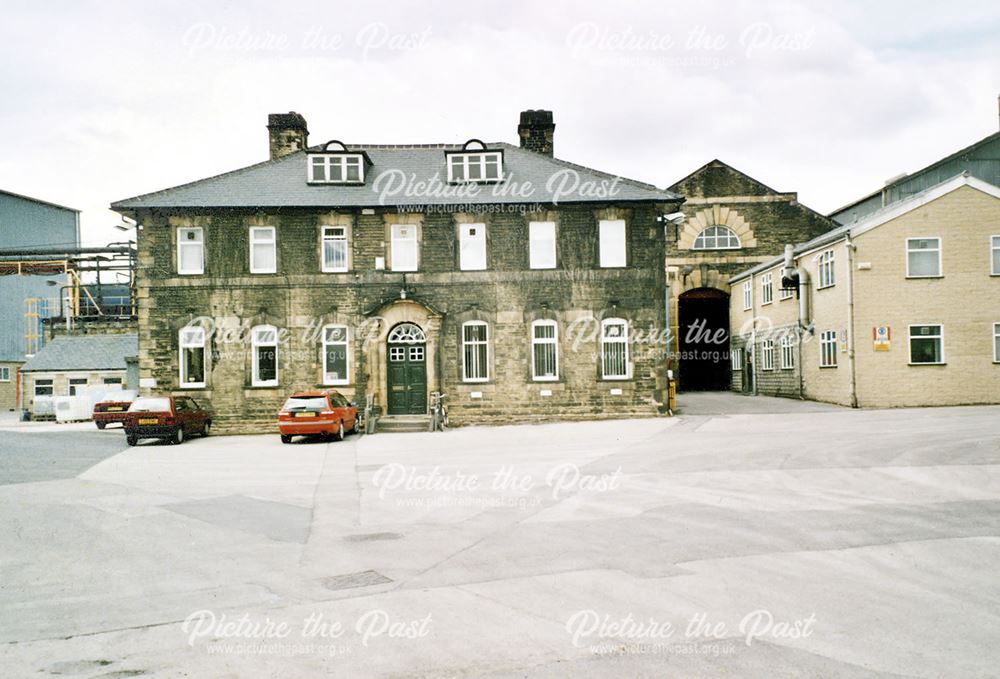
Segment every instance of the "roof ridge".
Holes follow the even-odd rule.
[[[643,189],[663,192],[672,194],[678,198],[682,196],[666,189],[662,189],[653,184],[614,174],[609,173],[559,158],[542,154],[505,142],[500,142],[500,144],[508,148],[536,155],[545,162],[555,163],[595,174],[599,176],[611,179],[617,179]]]

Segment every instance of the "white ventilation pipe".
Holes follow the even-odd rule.
[[[798,292],[799,310],[799,323],[801,328],[811,333],[813,329],[813,322],[811,316],[811,302],[810,279],[809,272],[805,268],[795,266],[793,245],[787,243],[784,254],[784,264],[781,273],[783,287],[796,287]]]

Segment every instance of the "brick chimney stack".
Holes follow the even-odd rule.
[[[306,148],[308,136],[308,132],[306,120],[301,114],[292,111],[287,113],[268,114],[268,123],[270,158],[273,160]]]
[[[520,113],[520,119],[518,130],[521,148],[533,151],[551,157],[554,151],[554,133],[553,112],[546,110],[528,110]]]

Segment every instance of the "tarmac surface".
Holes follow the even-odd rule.
[[[812,403],[723,394],[683,396],[678,418],[455,429],[443,433],[387,434],[282,446],[276,436],[194,438],[180,446],[146,444],[126,449],[120,429],[98,432],[93,426],[0,422],[0,677],[400,677],[794,677],[984,677],[998,674],[1000,614],[1000,407],[859,411]]]

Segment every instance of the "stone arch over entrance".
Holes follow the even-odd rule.
[[[364,344],[367,395],[382,413],[389,413],[390,346],[397,347],[396,358],[400,358],[398,348],[407,347],[404,364],[408,364],[412,357],[415,365],[422,359],[426,378],[421,402],[425,413],[430,391],[440,390],[440,333],[442,318],[441,313],[415,300],[399,299],[384,305],[368,314],[368,330]],[[409,348],[415,349],[411,358]],[[417,352],[416,347],[422,348],[422,352]],[[398,369],[394,379],[398,377]]]
[[[684,391],[729,390],[731,383],[731,373],[729,355],[729,294],[717,288],[701,287],[687,290],[678,297],[678,309],[679,387]]]

